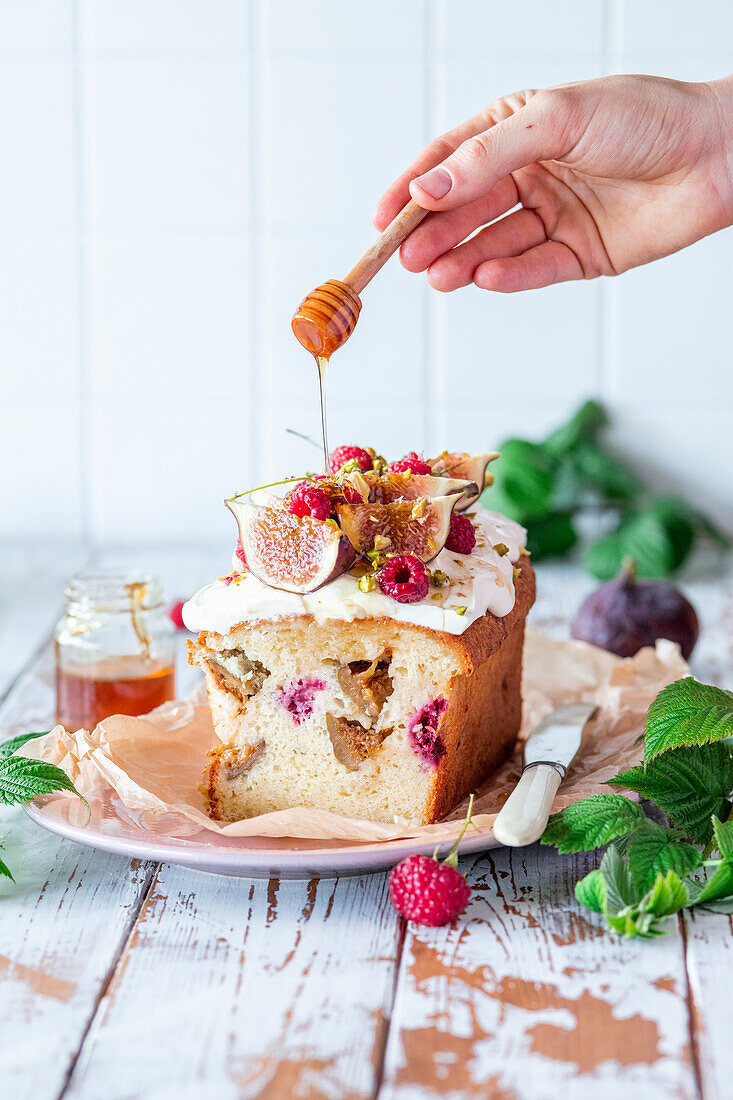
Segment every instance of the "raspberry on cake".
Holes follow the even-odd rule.
[[[221,744],[211,752],[202,786],[209,812],[219,820],[232,821],[299,804],[377,821],[403,819],[425,824],[439,820],[470,792],[477,789],[513,749],[521,718],[520,682],[524,623],[534,597],[533,572],[523,548],[525,532],[514,522],[472,504],[470,519],[457,511],[475,497],[476,483],[445,476],[354,470],[338,476],[359,495],[360,505],[338,505],[328,518],[292,512],[287,498],[228,502],[237,517],[248,568],[233,585],[218,581],[199,592],[184,608],[185,624],[200,635],[190,646],[190,661],[204,670],[215,729]],[[452,515],[464,537],[451,550]],[[367,518],[352,514],[362,507],[368,510]]]

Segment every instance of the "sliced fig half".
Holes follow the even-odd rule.
[[[443,548],[449,533],[452,512],[458,500],[458,494],[432,499],[422,498],[412,501],[400,501],[384,504],[379,502],[339,506],[337,510],[341,526],[357,553],[364,555],[374,550],[386,553],[411,554],[426,562],[437,556]]]
[[[402,500],[415,500],[422,497],[435,498],[453,495],[460,495],[478,488],[469,481],[461,478],[413,474],[406,476],[401,473],[388,471],[380,476],[369,472],[363,475],[372,492],[373,498],[382,503],[391,503]]]
[[[477,500],[484,488],[493,483],[493,475],[486,473],[490,463],[499,457],[499,452],[489,452],[473,455],[462,452],[445,452],[430,462],[433,474],[439,478],[464,479],[473,484],[472,488],[464,491],[456,510],[463,511]]]
[[[253,505],[240,499],[226,502],[238,522],[241,542],[249,570],[261,581],[271,587],[301,594],[314,591],[345,573],[355,561],[355,553],[349,540],[334,523],[306,517],[299,517],[284,510]]]

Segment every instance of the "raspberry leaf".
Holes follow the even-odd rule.
[[[598,433],[608,422],[607,414],[601,405],[593,400],[588,400],[577,410],[570,420],[550,434],[545,441],[545,446],[549,452],[558,457],[564,457],[581,443],[594,441]]]
[[[730,862],[726,861],[717,867],[714,873],[707,881],[695,899],[694,904],[704,906],[710,902],[718,902],[724,899],[730,899],[733,904],[733,866]]]
[[[609,785],[626,788],[653,802],[669,817],[670,821],[694,841],[704,844],[710,840],[712,833],[711,817],[726,818],[730,807],[728,796],[733,789],[733,759],[727,746],[720,741],[707,746],[693,746],[670,750],[651,760],[643,767],[634,767],[607,781]]]
[[[689,899],[688,890],[677,873],[673,870],[669,870],[664,874],[657,872],[654,882],[639,904],[640,911],[661,918],[672,915],[688,904]]]
[[[610,918],[621,916],[639,901],[640,893],[634,886],[627,863],[623,859],[615,848],[611,846],[605,852],[600,866],[605,892],[604,913]]]
[[[715,845],[723,858],[727,860],[733,860],[733,820],[720,821],[717,817],[713,817],[712,824],[715,841]]]
[[[30,741],[39,737],[44,736],[47,731],[40,732],[31,732],[19,735],[0,744],[0,759],[12,755],[25,744]]]
[[[691,844],[683,842],[679,831],[659,825],[651,820],[647,820],[636,828],[630,835],[628,839],[627,851],[630,873],[635,886],[640,891],[651,890],[659,875],[666,875],[670,870],[680,876],[685,876],[700,866],[701,858],[698,849]]]
[[[625,559],[632,558],[638,576],[652,578],[665,577],[680,564],[679,555],[672,534],[663,518],[649,510],[645,510],[629,517],[611,534],[588,547],[583,557],[583,562],[587,570],[599,580],[610,580],[618,574]]]
[[[596,913],[604,913],[606,898],[605,883],[600,869],[594,869],[575,885],[575,895],[578,901],[587,908]]]
[[[541,840],[542,844],[555,846],[560,853],[576,852],[598,848],[629,832],[647,819],[639,805],[622,795],[613,793],[593,795],[574,803],[551,816]]]
[[[544,516],[533,520],[528,530],[527,543],[527,549],[535,562],[550,557],[556,557],[562,555],[574,545],[578,537],[570,515],[565,512],[553,511]]]
[[[15,881],[11,871],[1,858],[0,861],[0,876],[8,877],[11,881]],[[0,851],[4,848],[4,844],[0,844]]]
[[[8,756],[0,760],[0,804],[12,805],[29,801],[37,795],[46,794],[58,790],[65,790],[77,795],[89,809],[86,801],[63,770],[52,764],[42,761],[16,756]]]
[[[593,442],[582,442],[571,452],[570,459],[578,481],[584,488],[592,490],[603,500],[631,501],[642,492],[642,484],[627,468]]]
[[[549,508],[554,486],[554,458],[542,445],[519,439],[509,439],[503,443],[500,449],[501,457],[497,463],[494,484],[484,499],[490,507],[502,511],[521,522],[536,517],[543,517]]]
[[[652,703],[647,714],[645,736],[645,761],[650,761],[669,750],[683,746],[702,745],[718,741],[733,734],[733,692],[700,683],[691,677],[687,677],[665,687]]]

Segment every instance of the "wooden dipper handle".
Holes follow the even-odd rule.
[[[349,285],[358,295],[400,246],[405,239],[429,212],[411,199],[345,277],[343,281]]]

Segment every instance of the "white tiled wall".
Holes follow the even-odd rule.
[[[0,435],[0,531],[15,536],[81,536],[91,543],[229,539],[232,527],[220,501],[231,491],[314,466],[318,455],[285,428],[318,435],[316,372],[289,332],[293,307],[317,282],[344,274],[372,239],[371,209],[386,185],[430,137],[506,92],[618,71],[649,71],[692,79],[713,78],[733,68],[733,6],[729,0],[707,0],[696,8],[677,0],[406,0],[348,4],[338,0],[5,0],[0,0],[0,321],[2,428]],[[541,434],[585,396],[598,395],[613,409],[617,445],[662,486],[679,488],[733,520],[731,231],[615,281],[570,284],[519,296],[491,296],[471,288],[443,297],[392,262],[366,292],[359,328],[332,365],[329,388],[332,443],[361,440],[395,455],[407,449],[488,448],[508,434]]]

